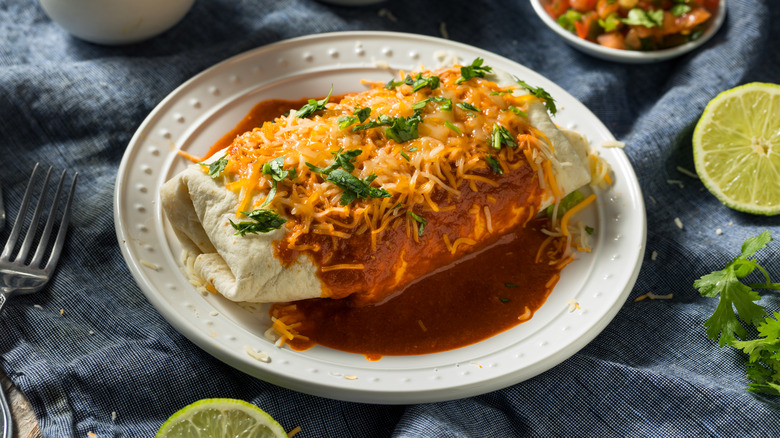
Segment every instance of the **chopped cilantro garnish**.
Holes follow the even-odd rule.
[[[491,137],[489,139],[489,143],[493,148],[498,149],[504,144],[510,147],[518,147],[517,143],[509,131],[504,127],[498,124],[494,124]]]
[[[401,85],[405,84],[411,86],[413,92],[419,91],[421,89],[428,86],[433,90],[439,87],[440,83],[440,79],[437,75],[426,77],[421,74],[423,73],[418,73],[414,79],[408,74],[405,79],[401,81],[390,80],[385,85],[385,89],[391,90]]]
[[[511,283],[504,283],[505,287],[520,287],[519,285]]]
[[[509,298],[503,297],[499,297],[500,302],[503,303],[507,303],[511,301]],[[511,286],[515,287],[517,286],[513,285]]]
[[[415,110],[414,114],[409,117],[392,117],[381,114],[375,119],[371,120],[363,124],[352,127],[353,132],[383,126],[387,126],[384,131],[386,137],[395,141],[401,143],[415,139],[419,137],[418,128],[418,124],[422,121],[421,108]]]
[[[314,99],[309,99],[307,104],[300,108],[296,113],[296,117],[300,118],[304,118],[308,117],[313,114],[317,111],[326,109],[325,107],[331,95],[333,89],[332,86],[327,96],[319,101]]]
[[[505,111],[510,111],[515,114],[522,117],[527,117],[527,113],[514,106],[510,105]]]
[[[456,105],[460,108],[466,111],[477,112],[481,112],[481,110],[473,105],[469,103],[465,102],[460,102]]]
[[[228,158],[224,156],[209,164],[198,163],[205,167],[208,167],[208,173],[211,178],[214,179],[220,176],[228,163]]]
[[[575,190],[567,195],[559,202],[558,207],[557,213],[559,218],[566,212],[584,200],[585,196],[577,190]],[[555,205],[550,205],[545,209],[545,213],[548,217],[552,217],[554,210]]]
[[[510,94],[514,91],[510,90],[504,90],[502,91],[493,91],[489,94],[492,96],[501,96],[506,94]]]
[[[393,118],[392,124],[384,130],[385,136],[399,143],[403,143],[415,139],[419,137],[418,130],[418,125],[422,120],[419,111],[415,111],[414,115],[406,118],[402,117]]]
[[[338,120],[340,129],[344,129],[356,123],[362,123],[370,117],[371,109],[369,106],[364,108],[356,108],[353,112],[353,116],[349,116],[343,117]]]
[[[435,76],[424,77],[421,72],[417,74],[416,78],[412,79],[411,76],[407,76],[406,80],[403,82],[406,84],[412,86],[412,91],[415,92],[427,86],[432,90],[437,89],[440,83],[440,77],[433,75]]]
[[[277,189],[277,183],[288,177],[291,181],[297,177],[295,169],[283,170],[284,160],[284,155],[264,163],[262,170],[263,175],[270,175],[272,180],[272,186],[265,200],[261,206],[261,208],[266,206],[275,196]]]
[[[672,16],[678,17],[682,15],[691,11],[691,7],[684,3],[678,3],[673,6],[668,10],[674,15]]]
[[[232,227],[238,231],[234,234],[244,236],[249,233],[255,234],[260,233],[266,233],[280,228],[286,221],[286,220],[273,211],[264,209],[256,209],[251,212],[241,212],[252,220],[251,222],[246,221],[237,223],[235,223],[231,220],[229,220]]]
[[[381,188],[371,187],[370,184],[377,176],[373,174],[362,180],[342,169],[335,169],[328,174],[326,180],[342,188],[343,192],[340,201],[341,205],[347,205],[351,203],[356,199],[367,199],[392,197],[386,190]]]
[[[554,100],[550,94],[541,87],[534,87],[521,80],[517,80],[518,84],[529,90],[529,92],[544,101],[545,106],[550,113],[554,115],[557,111],[556,105]]]
[[[768,272],[752,258],[758,250],[765,248],[773,239],[767,230],[759,235],[749,238],[743,243],[740,254],[722,269],[703,276],[694,282],[693,286],[705,297],[719,297],[719,302],[712,316],[704,323],[709,339],[718,340],[720,346],[728,345],[740,349],[749,356],[746,372],[751,382],[748,387],[749,391],[780,395],[780,312],[767,317],[767,310],[755,302],[761,298],[754,289],[767,289],[780,290],[780,284],[771,282]],[[765,282],[747,285],[739,281],[757,270],[763,275]],[[754,339],[748,339],[749,333],[742,323],[756,327],[757,335]]]
[[[359,149],[349,150],[344,152],[340,149],[335,152],[331,152],[334,156],[334,162],[325,168],[320,168],[315,166],[310,163],[306,162],[306,166],[313,172],[327,175],[336,169],[341,168],[345,169],[348,173],[354,171],[354,159],[363,152]]]
[[[452,111],[452,103],[451,99],[441,97],[437,96],[434,96],[421,100],[412,105],[413,110],[421,110],[430,102],[442,103],[439,108],[444,111]]]
[[[611,32],[617,29],[621,23],[621,19],[617,13],[613,13],[604,18],[598,20],[599,25],[603,28],[605,32]]]
[[[406,161],[410,161],[410,157],[403,151],[401,151],[400,154],[405,160],[406,158]]]
[[[404,80],[396,81],[392,79],[386,83],[384,88],[390,90],[394,89],[398,86],[402,85],[406,82]]]
[[[418,150],[416,147],[411,147],[407,150],[410,152],[414,152]]]
[[[461,67],[461,77],[456,80],[456,84],[460,84],[471,79],[475,77],[484,78],[486,73],[492,72],[492,67],[487,66],[483,66],[484,60],[481,58],[476,58],[471,65]]]
[[[457,134],[457,135],[462,136],[463,134],[462,132],[457,126],[452,123],[448,121],[445,121],[445,126]]]
[[[595,231],[595,229],[594,228],[589,226],[585,226],[585,230],[587,234],[592,235]]]
[[[492,155],[486,154],[485,157],[490,167],[495,174],[499,174],[500,175],[504,173],[503,170],[500,165],[500,162],[494,157]]]
[[[422,236],[424,231],[424,229],[427,224],[427,220],[411,211],[407,213],[419,224],[418,229],[418,236]]]
[[[650,28],[655,27],[663,27],[663,10],[661,9],[649,11],[636,7],[629,11],[626,18],[621,21],[628,25],[638,25]]]
[[[576,32],[576,28],[575,23],[579,21],[583,14],[574,9],[568,9],[565,13],[558,17],[557,21],[559,25],[565,29],[570,32]]]

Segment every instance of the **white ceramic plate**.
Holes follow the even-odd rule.
[[[466,64],[481,56],[488,65],[507,71],[535,86],[542,86],[556,98],[560,109],[555,122],[584,133],[595,146],[614,139],[608,130],[586,107],[549,80],[512,61],[473,47],[426,36],[381,32],[345,32],[302,37],[262,47],[224,61],[189,80],[164,99],[139,128],[129,144],[118,171],[115,193],[115,221],[118,240],[129,268],[147,298],[174,327],[200,347],[226,363],[253,376],[298,391],[331,398],[372,403],[418,403],[461,398],[500,389],[534,376],[570,357],[600,333],[623,305],[636,279],[644,251],[646,227],[644,206],[638,183],[624,152],[615,148],[600,150],[615,172],[615,185],[600,196],[584,217],[596,230],[594,250],[567,266],[558,285],[531,321],[474,345],[447,352],[416,356],[387,357],[372,363],[360,355],[341,352],[318,346],[302,353],[275,347],[262,336],[269,324],[267,314],[260,317],[220,297],[196,292],[177,265],[180,248],[160,209],[158,191],[161,185],[188,164],[175,153],[179,148],[200,156],[223,134],[233,128],[255,103],[270,98],[296,99],[326,94],[332,85],[334,94],[361,89],[360,79],[389,80],[393,74],[383,66],[409,70],[421,64],[432,67],[441,51],[456,53]],[[246,352],[246,347],[268,354],[268,361],[257,360]],[[579,303],[580,310],[571,311],[570,299]]]
[[[726,13],[726,0],[721,0],[720,6],[716,15],[701,37],[693,41],[668,49],[649,51],[640,51],[622,50],[605,47],[593,42],[582,39],[564,29],[551,17],[547,13],[539,0],[532,0],[531,4],[542,21],[552,30],[564,39],[568,44],[585,53],[598,58],[610,61],[636,64],[658,62],[667,60],[687,53],[699,47],[708,41],[720,28],[724,21]]]

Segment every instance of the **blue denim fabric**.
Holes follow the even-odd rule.
[[[719,33],[700,50],[673,60],[650,65],[628,65],[596,60],[569,47],[536,17],[528,1],[395,1],[357,9],[304,0],[270,1],[200,0],[178,26],[150,41],[128,46],[104,47],[77,40],[49,20],[33,0],[0,0],[0,180],[10,212],[17,210],[29,172],[36,160],[81,172],[68,245],[51,285],[40,293],[11,300],[0,317],[0,366],[31,401],[45,436],[149,437],[176,409],[205,397],[236,397],[259,405],[289,429],[301,425],[301,437],[460,437],[559,436],[780,437],[780,399],[747,393],[743,354],[708,341],[702,325],[717,303],[701,296],[691,286],[697,277],[719,268],[736,255],[743,240],[768,228],[780,238],[780,219],[742,215],[723,206],[697,180],[680,173],[678,166],[692,170],[691,132],[706,103],[721,91],[749,81],[780,82],[780,5],[774,0],[728,0],[728,19]],[[131,278],[116,241],[111,207],[116,170],[129,139],[149,112],[179,84],[204,69],[235,54],[279,40],[314,33],[347,30],[388,30],[438,36],[441,22],[446,22],[449,38],[507,56],[552,79],[588,106],[627,145],[626,151],[635,169],[645,196],[648,223],[647,256],[632,295],[610,325],[584,349],[550,371],[515,386],[481,396],[449,402],[403,406],[367,405],[336,401],[301,394],[252,378],[221,363],[186,340],[155,311]],[[779,280],[780,262],[776,245],[760,254],[761,261]],[[633,301],[639,294],[674,294],[673,300]],[[767,293],[761,304],[780,311],[779,296]],[[377,12],[387,7],[398,21]],[[676,216],[685,224],[682,230],[673,223]],[[684,187],[666,182],[679,179]]]

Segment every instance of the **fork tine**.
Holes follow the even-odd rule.
[[[39,163],[36,163],[33,170],[26,189],[20,208],[6,244],[0,257],[3,260],[8,260],[12,251],[15,247],[24,221],[23,219],[26,215],[26,211],[33,192],[35,178],[39,167]]]
[[[39,198],[32,217],[31,221],[20,250],[18,254],[14,260],[23,263],[25,262],[35,237],[44,206],[48,191],[48,187],[52,170],[52,167],[49,167],[45,175],[45,177]]]
[[[76,172],[73,177],[67,196],[67,200],[63,211],[63,215],[60,223],[55,242],[50,255],[43,269],[48,272],[51,272],[55,268],[64,245],[65,238],[71,215],[71,208],[78,176],[78,172]],[[37,252],[36,250],[36,259],[38,256],[38,252],[40,252],[40,256],[43,257],[43,252],[40,246]],[[65,171],[63,171],[60,182],[60,188],[65,177]],[[56,197],[59,198],[59,187]]]
[[[66,170],[63,170],[53,199],[49,211],[46,223],[38,245],[30,265],[36,267],[38,266],[48,245],[50,235],[55,221],[57,217],[58,207],[60,200],[61,193],[66,174]]]

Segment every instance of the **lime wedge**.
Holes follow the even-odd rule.
[[[287,438],[287,434],[278,422],[265,412],[254,405],[241,400],[220,398],[200,400],[185,407],[172,415],[161,427],[156,434],[156,438],[224,438],[228,437],[239,438]]]
[[[693,152],[696,171],[706,188],[724,204],[733,209],[743,212],[762,215],[775,215],[780,213],[780,85],[765,83],[750,83],[723,92],[714,98],[706,107],[702,116],[696,126],[693,136]]]

